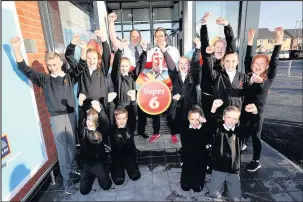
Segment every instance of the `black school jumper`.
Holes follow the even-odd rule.
[[[213,93],[214,81],[210,79],[210,78],[206,69],[203,64],[205,64],[203,54],[202,55],[203,63],[202,67],[201,86],[201,99],[204,115],[205,113],[206,119],[210,116],[209,115],[212,105],[214,99],[213,97]],[[227,48],[226,46],[226,52],[228,51],[235,52],[236,50],[236,42],[235,40],[233,31],[231,25],[226,25],[228,26],[224,26],[224,31]],[[201,47],[202,52],[201,53],[209,46],[209,40],[208,36],[207,25],[201,25],[200,33]],[[221,71],[222,69],[221,65],[220,60],[217,60],[212,54],[211,58],[214,64],[213,69],[217,71]]]
[[[261,83],[254,83],[251,85],[249,85],[246,91],[244,101],[244,106],[248,104],[254,103],[257,107],[259,112],[258,114],[260,117],[257,127],[252,136],[253,148],[254,153],[253,156],[253,160],[259,160],[261,152],[262,147],[261,140],[261,134],[264,118],[263,114],[269,92],[272,84],[276,76],[277,72],[277,67],[279,63],[279,54],[281,49],[281,45],[275,45],[272,56],[271,57],[267,74],[267,79]],[[245,70],[246,74],[251,73],[252,53],[252,46],[247,46],[245,61]],[[242,110],[241,123],[246,124],[250,118],[250,114],[243,109]]]
[[[180,132],[180,127],[185,120],[187,120],[187,116],[188,112],[193,105],[197,104],[197,91],[196,86],[199,82],[200,58],[200,49],[195,49],[191,62],[189,71],[183,83],[180,71],[177,71],[175,64],[172,59],[167,52],[164,53],[164,57],[166,61],[169,71],[169,75],[172,81],[173,85],[172,96],[179,94],[181,95],[181,98],[177,101],[173,99],[169,108],[167,117],[168,125],[170,128],[172,134],[176,134]]]
[[[245,90],[248,87],[250,78],[247,75],[237,71],[237,70],[234,78],[232,82],[230,80],[228,75],[225,70],[217,71],[213,69],[213,60],[211,59],[211,55],[206,53],[205,50],[202,50],[204,57],[203,55],[204,63],[204,70],[205,74],[203,75],[207,76],[213,81],[214,85],[213,91],[214,99],[219,99],[223,100],[223,105],[218,109],[218,113],[222,115],[225,108],[229,106],[235,106],[239,108],[241,111],[243,102]]]
[[[96,177],[100,186],[103,190],[107,190],[111,188],[112,184],[109,174],[107,163],[108,159],[105,153],[105,149],[103,141],[103,134],[107,134],[109,129],[109,121],[103,107],[101,105],[101,110],[99,113],[99,130],[89,130],[86,125],[86,118],[82,119],[82,123],[79,127],[79,131],[80,152],[81,158],[83,165],[81,172],[80,183],[80,193],[84,195],[88,194],[92,190],[92,186]],[[81,114],[82,117],[86,117],[86,113],[79,106],[79,115]],[[95,133],[99,133],[101,137],[100,139],[95,139]]]
[[[75,106],[76,104],[74,96],[73,89],[75,84],[78,80],[78,75],[72,70],[67,73],[62,77],[61,76],[53,77],[50,75],[35,71],[33,68],[28,67],[24,60],[17,63],[19,69],[34,83],[39,87],[43,87],[47,107],[50,114],[51,115],[50,122],[58,155],[60,170],[62,176],[64,180],[64,186],[70,179],[69,173],[76,170],[77,165],[75,160],[76,154],[76,127]]]
[[[184,120],[182,123],[181,133],[182,139],[182,150],[181,154],[183,163],[182,165],[181,178],[181,187],[183,191],[188,191],[192,188],[195,192],[199,192],[203,190],[206,175],[207,157],[206,145],[210,143],[211,137],[210,139],[209,129],[207,125],[209,123],[203,123],[200,129],[189,128],[190,125],[188,120]]]
[[[128,119],[127,124],[125,128],[118,128],[115,122],[115,117],[112,124],[111,137],[112,148],[111,153],[111,164],[110,168],[111,176],[113,181],[116,185],[120,185],[124,183],[125,179],[125,170],[127,171],[128,175],[131,180],[138,180],[141,176],[138,165],[137,160],[136,148],[134,140],[134,133],[135,129],[136,121],[137,108],[136,101],[132,101],[126,108],[128,112]],[[110,108],[109,106],[111,116],[114,116],[114,109],[115,107],[113,102],[109,102]]]

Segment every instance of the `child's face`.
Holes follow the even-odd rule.
[[[115,116],[117,126],[119,127],[117,128],[125,128],[125,127],[127,123],[128,118],[126,113],[122,114],[120,114]]]
[[[227,55],[226,55],[223,61],[223,65],[224,69],[228,72],[232,72],[236,71],[237,66],[239,61],[238,60],[238,55],[236,54],[229,54]]]
[[[96,52],[88,52],[87,55],[87,64],[89,68],[97,68],[98,62],[98,56]]]
[[[130,68],[130,61],[125,59],[122,59],[120,63],[120,73],[125,76],[126,74],[127,76]]]
[[[94,121],[93,116],[89,115],[86,120],[86,124],[88,129],[91,130],[95,130],[96,129],[96,125]]]
[[[225,43],[221,41],[217,41],[214,46],[215,46],[215,48],[214,55],[217,60],[221,59],[224,55],[226,51],[226,47]]]
[[[252,69],[253,73],[257,74],[258,75],[262,74],[264,72],[268,69],[268,64],[265,58],[257,58],[252,65]]]
[[[178,66],[181,73],[187,73],[189,69],[189,64],[190,66],[188,59],[182,57],[179,59]]]
[[[227,127],[230,128],[234,127],[238,122],[239,118],[239,113],[235,111],[228,111],[230,112],[226,112],[226,113],[223,117],[224,122]]]
[[[63,63],[59,57],[55,57],[54,59],[47,60],[46,63],[47,67],[49,70],[51,74],[57,75],[62,72],[62,67]]]
[[[188,118],[189,122],[192,126],[193,128],[197,128],[200,124],[199,118],[200,120],[200,114],[198,113],[192,113],[190,114],[189,114]]]

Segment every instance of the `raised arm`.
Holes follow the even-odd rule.
[[[12,47],[16,60],[18,68],[34,83],[39,87],[44,86],[46,78],[46,75],[43,73],[36,71],[32,68],[29,67],[25,62],[21,54],[20,47],[21,43],[21,39],[18,37],[14,37],[10,39],[10,43]]]
[[[134,79],[135,82],[136,80],[144,67],[146,62],[147,52],[147,41],[143,40],[141,40],[140,44],[142,48],[142,52],[138,61],[136,61],[136,67],[133,71]]]
[[[121,59],[122,54],[122,50],[119,48],[115,53],[113,62],[111,76],[113,84],[116,85],[118,81],[119,70]]]
[[[209,46],[209,40],[208,35],[207,26],[206,24],[208,20],[211,15],[210,11],[209,13],[208,11],[207,14],[206,12],[200,21],[201,24],[200,33],[201,49],[204,50]]]
[[[169,77],[170,76],[172,80],[174,80],[178,74],[178,72],[176,68],[176,64],[175,63],[170,55],[167,50],[167,45],[166,41],[163,41],[160,45],[159,43],[159,47],[163,55],[166,62],[169,73]]]
[[[279,63],[279,56],[283,40],[284,36],[284,29],[281,27],[279,27],[275,29],[275,38],[276,42],[273,53],[270,60],[268,71],[268,79],[270,80],[274,80],[276,76],[277,71],[277,67]]]
[[[200,72],[201,67],[200,64],[201,47],[201,43],[199,38],[195,38],[193,41],[195,44],[195,51],[194,51],[190,66],[191,74],[193,77],[194,81],[196,85],[199,84]]]
[[[127,106],[128,114],[128,119],[127,124],[129,128],[131,131],[132,135],[134,134],[136,127],[136,118],[137,112],[136,95],[136,90],[129,90],[127,93],[130,98],[131,98],[131,102],[129,106]]]
[[[251,72],[252,70],[251,71],[252,59],[252,49],[255,33],[255,29],[249,29],[248,32],[248,42],[246,52],[245,61],[244,59],[245,70],[245,74],[247,74]]]
[[[220,99],[215,99],[213,102],[212,107],[211,109],[209,118],[208,118],[206,123],[207,127],[206,126],[207,130],[205,131],[209,137],[214,135],[217,128],[218,128],[219,118],[217,114],[216,113],[217,109],[223,105],[223,101]]]
[[[109,33],[111,42],[112,42],[114,47],[120,47],[120,40],[117,39],[117,37],[115,29],[115,24],[114,24],[117,18],[117,16],[115,12],[108,14],[109,29]]]
[[[207,50],[201,50],[203,57],[203,74],[208,76],[213,80],[214,80],[218,77],[220,73],[217,71],[213,69],[214,63],[213,58],[212,60],[212,55],[214,51],[214,47],[213,46],[209,46],[205,49]]]
[[[112,92],[108,94],[108,103],[109,119],[110,127],[112,128],[114,125],[114,107],[115,109],[114,99],[116,98],[117,94],[116,92]]]
[[[100,39],[102,43],[102,50],[103,48],[102,55],[102,70],[105,77],[107,77],[110,64],[110,61],[111,53],[109,45],[107,41],[106,29],[100,29],[102,30],[97,30],[94,32]]]
[[[227,51],[237,52],[236,51],[236,43],[234,35],[233,30],[228,21],[227,20],[220,17],[216,21],[217,24],[225,26],[224,27],[224,32],[227,45],[226,50]]]
[[[255,130],[256,130],[257,124],[260,118],[260,115],[258,114],[258,110],[255,104],[249,104],[244,107],[245,113],[250,113],[251,115],[249,121],[246,125],[240,125],[240,129],[242,131],[238,134],[240,134],[240,139],[243,140],[250,137],[252,135],[252,131]]]
[[[99,125],[98,127],[100,131],[103,135],[108,133],[109,129],[109,120],[107,116],[103,107],[99,101],[94,100],[91,102],[92,108],[94,108],[98,113],[98,117]]]

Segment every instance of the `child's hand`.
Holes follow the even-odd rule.
[[[134,90],[130,90],[126,93],[129,94],[127,95],[131,97],[131,101],[135,101],[136,99],[136,91]]]
[[[222,107],[223,101],[220,99],[216,99],[213,101],[213,105],[212,106],[216,108],[216,109],[220,107],[221,105]]]
[[[79,33],[75,33],[73,36],[73,39],[71,40],[71,44],[76,45],[78,44],[80,40],[80,36]]]
[[[205,24],[208,20],[211,15],[211,13],[210,12],[206,12],[202,18],[201,18],[200,22],[201,24]]]
[[[216,22],[217,24],[226,26],[230,23],[225,19],[224,19],[221,17],[217,19]]]
[[[193,39],[194,44],[195,44],[197,49],[200,49],[201,47],[201,43],[200,38],[197,37]]]
[[[87,98],[86,97],[84,94],[80,93],[79,96],[79,105],[82,106],[83,105],[83,101]]]
[[[128,40],[124,38],[125,39],[121,39],[119,49],[122,50],[126,47],[124,46],[127,46],[128,42]]]
[[[201,116],[199,118],[199,122],[202,123],[203,123],[207,122],[205,118]]]
[[[17,37],[14,37],[10,39],[10,43],[13,48],[20,49],[21,41],[21,39],[20,38],[16,36]]]
[[[168,49],[166,48],[167,42],[165,40],[163,41],[161,41],[163,42],[159,44],[159,47],[162,53],[163,51],[163,53]]]
[[[107,35],[104,29],[100,30],[95,30],[94,33],[96,36],[100,37],[101,41],[105,41],[107,36]]]
[[[248,30],[248,40],[253,40],[255,35],[255,29],[251,28]]]
[[[98,112],[102,111],[101,110],[100,102],[96,100],[92,100],[94,101],[91,101],[91,104],[94,109]]]
[[[276,45],[281,45],[283,41],[284,35],[284,29],[281,27],[277,27],[275,30]]]
[[[212,54],[214,52],[215,48],[212,46],[208,46],[206,49],[206,53],[208,54]]]
[[[110,103],[111,102],[116,98],[117,94],[116,92],[112,92],[108,94],[108,102]]]
[[[109,14],[108,17],[108,21],[111,22],[115,22],[117,18],[117,14],[114,12],[113,12]]]
[[[143,40],[141,40],[140,44],[143,50],[146,51],[147,51],[147,41]]]
[[[251,78],[251,82],[254,83],[262,83],[263,82],[263,78],[258,75],[254,74],[253,75]]]
[[[181,97],[181,95],[179,94],[177,94],[173,96],[173,99],[178,101]]]
[[[78,46],[82,49],[86,50],[87,46],[87,45],[86,41],[80,41],[78,44]]]
[[[255,114],[259,113],[258,112],[258,110],[256,106],[254,105],[256,104],[249,104],[245,106],[245,111],[248,112]]]

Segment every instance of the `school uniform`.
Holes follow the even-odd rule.
[[[241,160],[241,145],[244,138],[251,135],[251,131],[256,127],[256,123],[258,120],[259,116],[252,114],[251,124],[247,126],[235,126],[232,128],[227,127],[222,120],[218,121],[216,113],[211,113],[208,122],[213,131],[213,146],[212,150],[213,158],[213,162],[212,164],[213,168],[210,181],[209,192],[210,195],[215,198],[219,198],[223,189],[224,183],[226,181],[228,190],[233,201],[240,200],[241,196],[241,187],[239,174],[240,170]]]
[[[54,76],[38,72],[28,66],[27,65],[24,60],[17,63],[19,69],[34,83],[39,87],[43,87],[47,107],[50,114],[50,122],[58,155],[59,165],[61,174],[63,178],[65,187],[69,186],[70,180],[70,173],[76,171],[77,165],[75,160],[76,154],[76,119],[75,114],[76,102],[74,96],[73,89],[75,84],[78,80],[78,76],[75,71],[69,71],[68,73],[64,73],[55,77]]]
[[[111,164],[110,168],[111,176],[113,181],[116,185],[120,185],[124,183],[125,179],[125,169],[128,175],[131,180],[138,180],[141,176],[141,174],[138,166],[137,159],[136,148],[134,140],[134,134],[136,123],[136,116],[137,110],[136,101],[131,101],[130,105],[126,106],[128,113],[128,120],[125,128],[118,128],[116,124],[114,118],[114,123],[112,127],[111,134],[111,141],[112,145],[111,156]],[[114,116],[114,109],[115,107],[113,102],[109,102],[110,107],[109,108],[111,112],[112,116]]]
[[[203,67],[205,63],[203,62],[202,70],[201,83],[201,100],[204,113],[206,117],[207,118],[208,118],[214,98],[213,97],[213,89],[215,84],[214,82],[208,75],[207,69]],[[226,52],[229,51],[235,52],[236,50],[236,43],[233,31],[231,25],[226,25],[228,26],[224,26],[224,30],[225,38],[227,46],[226,48]],[[202,25],[201,26],[200,32],[201,48],[202,52],[201,53],[209,46],[209,41],[207,28],[206,24]],[[220,60],[218,60],[212,55],[211,59],[213,64],[213,70],[219,71],[219,73],[222,69]],[[203,55],[202,53],[202,58],[204,62],[204,59]]]
[[[277,72],[277,67],[279,63],[279,54],[281,49],[281,45],[276,45],[274,48],[273,53],[271,57],[267,74],[267,79],[260,83],[254,83],[248,86],[245,95],[243,108],[242,110],[241,123],[246,124],[250,118],[250,114],[245,111],[244,106],[248,104],[254,103],[257,107],[259,112],[258,114],[260,117],[258,124],[258,126],[254,132],[252,136],[253,148],[254,152],[253,156],[253,160],[259,160],[261,152],[262,147],[261,140],[261,134],[264,118],[263,114],[267,99],[271,86],[276,76]],[[251,74],[252,56],[252,46],[247,46],[245,61],[245,70],[246,74]]]
[[[107,157],[105,153],[105,148],[103,140],[103,134],[107,134],[109,129],[109,121],[103,107],[101,107],[101,111],[99,113],[99,130],[89,130],[86,126],[86,120],[84,118],[79,130],[80,153],[81,159],[83,163],[81,172],[80,183],[80,193],[84,195],[88,194],[92,190],[92,186],[96,177],[100,186],[103,190],[107,190],[111,188],[112,182],[110,178],[109,173],[107,162],[108,161]],[[84,117],[86,116],[82,109],[83,108],[79,108],[79,113]],[[100,138],[96,138],[95,133],[99,134]]]
[[[187,116],[188,112],[193,105],[197,104],[197,93],[196,84],[197,86],[199,81],[200,57],[200,49],[195,49],[188,73],[184,75],[180,72],[176,70],[175,65],[172,60],[170,56],[165,51],[164,55],[169,71],[170,76],[172,80],[173,85],[172,96],[179,94],[181,95],[181,98],[177,101],[173,99],[169,108],[167,117],[168,121],[168,125],[171,130],[171,134],[175,134],[179,133],[180,127],[184,120],[187,120]]]

